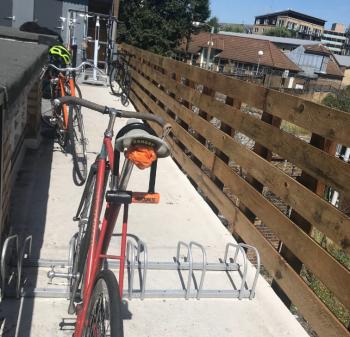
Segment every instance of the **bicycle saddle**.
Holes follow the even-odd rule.
[[[129,149],[136,146],[147,146],[153,148],[156,152],[158,158],[162,158],[166,157],[170,155],[170,150],[168,145],[165,141],[160,138],[156,136],[152,129],[146,125],[135,120],[132,120],[118,132],[115,142],[115,147],[119,152],[123,152],[125,149]]]

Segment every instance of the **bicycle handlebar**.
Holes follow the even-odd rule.
[[[53,64],[48,64],[47,67],[51,67],[60,72],[71,72],[80,70],[83,66],[89,66],[96,69],[97,70],[102,74],[104,74],[98,67],[93,64],[92,64],[88,62],[84,61],[79,66],[75,67],[58,68],[58,67]]]
[[[155,122],[161,126],[164,127],[167,125],[162,117],[154,115],[149,113],[145,113],[133,111],[129,111],[112,108],[105,106],[100,105],[96,103],[80,98],[73,96],[66,96],[59,98],[55,99],[55,105],[67,104],[80,105],[85,107],[99,112],[103,114],[115,113],[117,117],[124,118],[134,118],[151,121]]]

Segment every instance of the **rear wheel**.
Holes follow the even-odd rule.
[[[122,89],[120,85],[122,77],[121,72],[121,68],[118,64],[114,64],[114,65],[111,71],[109,79],[110,81],[110,86],[111,90],[114,95],[120,95],[122,91]]]
[[[118,283],[113,273],[109,270],[103,270],[97,276],[90,302],[86,319],[87,323],[83,331],[83,336],[86,337],[108,336],[113,337],[123,337],[123,323],[121,313],[121,301]]]
[[[86,141],[84,131],[83,120],[82,115],[80,109],[76,106],[69,106],[69,113],[68,124],[69,136],[73,161],[74,169],[82,185],[85,181],[87,176],[87,169],[86,146]]]

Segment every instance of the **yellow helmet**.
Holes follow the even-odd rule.
[[[50,62],[55,64],[59,63],[60,65],[64,65],[66,66],[71,63],[71,55],[69,51],[62,45],[53,45],[49,50],[49,52]]]

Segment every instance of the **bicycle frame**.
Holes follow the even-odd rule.
[[[92,231],[88,253],[82,306],[77,311],[77,319],[74,337],[81,337],[86,323],[88,323],[86,317],[89,309],[89,305],[96,277],[101,268],[103,259],[112,259],[120,261],[119,272],[119,284],[120,298],[122,298],[123,292],[124,275],[126,244],[128,221],[128,212],[130,203],[157,203],[159,198],[158,194],[154,193],[154,189],[157,165],[157,160],[152,163],[148,191],[147,193],[139,192],[134,193],[125,191],[134,165],[130,160],[125,159],[120,175],[119,172],[120,152],[114,150],[112,144],[113,128],[116,117],[116,115],[111,114],[109,124],[104,136],[102,148],[97,160],[97,165],[96,182],[94,194],[94,206],[92,210],[91,216]],[[108,255],[107,252],[121,207],[123,205],[123,219],[122,223],[120,253],[119,255]],[[106,204],[101,227],[99,226],[104,194],[104,187],[107,179],[106,170],[111,170],[111,189],[106,195]]]
[[[66,79],[67,80],[66,76],[60,73],[58,79],[58,84],[61,96],[62,97],[66,95],[65,84]],[[67,130],[68,128],[68,119],[69,111],[68,106],[67,104],[63,104],[62,109],[63,107],[63,113],[64,129]],[[75,88],[74,79],[70,76],[68,80],[70,91],[71,96],[75,96]]]

